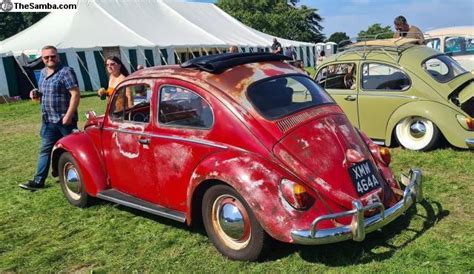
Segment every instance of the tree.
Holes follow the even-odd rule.
[[[31,13],[22,13],[14,12],[8,13],[3,11],[0,15],[0,40],[3,40],[29,27],[41,19],[48,14],[43,12]]]
[[[235,18],[245,24],[253,28],[268,34],[288,39],[310,42],[319,42],[324,40],[324,36],[321,32],[323,28],[320,23],[324,19],[317,13],[317,9],[310,8],[304,5],[299,7],[295,5],[299,0],[284,1],[282,0],[218,0],[217,5]]]
[[[345,32],[336,32],[332,34],[331,35],[326,41],[329,42],[334,42],[338,44],[342,41],[347,40],[351,39],[350,38]]]
[[[358,34],[357,40],[360,41],[372,40],[377,39],[384,39],[391,38],[393,37],[393,33],[390,26],[388,26],[382,27],[381,24],[377,23],[367,27],[369,28],[365,31],[360,31]]]

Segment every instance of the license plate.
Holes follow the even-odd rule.
[[[360,197],[367,193],[381,186],[379,177],[376,175],[375,170],[372,164],[368,159],[363,162],[356,164],[349,168],[349,172],[351,176],[354,186]]]

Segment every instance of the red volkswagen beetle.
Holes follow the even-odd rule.
[[[100,118],[90,111],[84,130],[65,137],[57,143],[53,152],[53,175],[58,176],[65,196],[72,205],[84,207],[95,197],[186,223],[202,221],[210,239],[219,251],[229,258],[240,260],[255,260],[263,253],[271,238],[284,242],[313,245],[331,243],[350,239],[362,241],[367,233],[382,227],[399,216],[414,203],[422,199],[420,170],[413,169],[398,182],[389,167],[390,155],[388,149],[379,147],[352,126],[341,109],[323,89],[298,69],[284,62],[285,56],[261,53],[216,55],[197,58],[178,66],[157,67],[138,71],[126,78],[116,89],[108,104],[106,114]]]

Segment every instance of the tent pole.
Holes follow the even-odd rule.
[[[17,64],[20,68],[22,72],[26,77],[33,88],[37,88],[34,84],[33,82],[28,75],[21,64],[19,62],[14,55],[12,56],[14,60],[15,60]],[[22,53],[23,55],[23,52]]]
[[[177,57],[179,64],[181,64],[181,62],[182,64],[181,59],[175,48],[173,50]]]
[[[119,49],[125,57],[127,59],[127,63],[131,66],[129,67],[134,70],[135,71],[136,71],[136,67],[135,69],[131,63],[130,59],[129,58],[122,48],[123,47],[119,47]]]
[[[164,60],[165,65],[168,65],[168,63],[166,59],[164,58],[162,53],[161,52],[160,48],[158,47],[156,47],[161,59],[162,59],[163,62]]]
[[[189,47],[188,50],[192,53],[190,54],[194,57],[192,58],[196,58],[196,57],[193,52]]]
[[[148,60],[145,54],[144,55],[144,51],[142,51],[138,49],[138,50],[142,55],[144,57],[145,61],[148,65],[150,67],[152,67],[150,62]]]
[[[106,61],[104,55],[102,53],[103,49],[98,51],[100,55],[104,62]]]
[[[100,83],[97,82],[92,76],[89,72],[87,68],[79,56],[75,50],[74,52],[79,62],[82,66],[86,72],[89,76],[89,77],[93,82],[94,80],[94,84],[96,84],[98,88],[99,87],[101,86]]]

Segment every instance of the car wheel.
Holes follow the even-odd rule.
[[[70,153],[66,152],[61,155],[58,163],[59,177],[61,187],[64,194],[68,201],[73,205],[79,207],[85,207],[89,205],[91,201],[91,197],[87,194],[82,177],[80,169],[78,165],[73,156]]]
[[[224,185],[216,185],[207,190],[203,198],[202,208],[203,222],[207,233],[210,239],[218,250],[223,254],[231,259],[247,261],[252,261],[258,259],[264,252],[268,246],[269,237],[255,218],[247,203],[235,190],[228,186]]]
[[[398,141],[405,149],[425,151],[435,148],[438,144],[440,134],[439,130],[435,124],[431,121],[427,119],[420,117],[407,117],[398,123],[396,127],[396,137]]]

